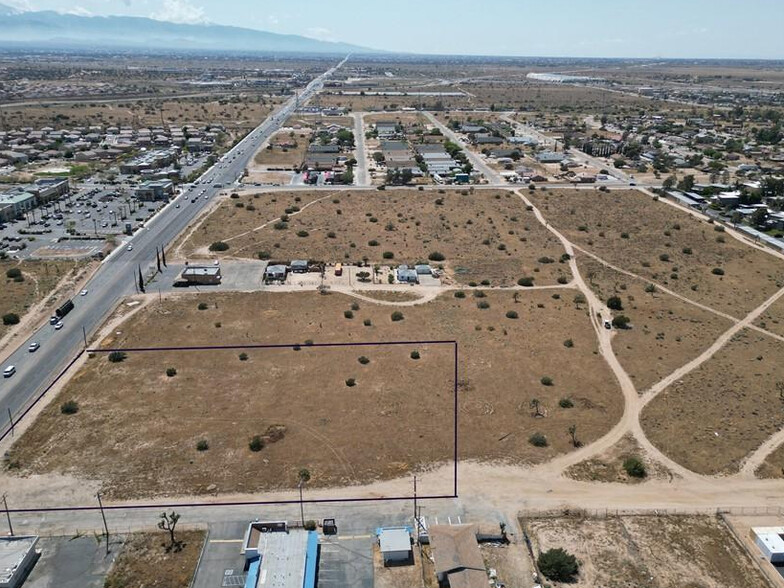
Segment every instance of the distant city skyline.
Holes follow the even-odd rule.
[[[661,0],[657,3],[611,0],[588,2],[581,0],[492,0],[484,3],[473,0],[399,0],[383,3],[360,0],[343,0],[339,4],[316,0],[275,0],[0,0],[20,10],[50,10],[87,16],[123,15],[148,17],[174,22],[195,24],[207,22],[344,42],[387,51],[426,54],[524,56],[588,57],[784,59],[784,48],[779,39],[784,16],[784,3],[773,0]]]

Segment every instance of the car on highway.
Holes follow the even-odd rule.
[[[88,294],[88,290],[86,289],[84,289],[80,291],[80,296],[86,296]]]
[[[28,352],[32,353],[36,351],[40,348],[40,343],[36,342],[31,342],[28,348]]]
[[[133,249],[133,245],[131,244],[130,243],[127,247],[127,251],[132,251]]]
[[[59,330],[63,328],[64,325],[63,325],[62,321],[58,321],[55,325],[54,324],[55,330]]]
[[[53,315],[52,315],[49,320],[49,324],[51,325],[55,325],[59,320],[57,316]]]
[[[15,374],[16,373],[16,369],[14,365],[9,365],[4,369],[3,374],[4,378],[9,378]]]

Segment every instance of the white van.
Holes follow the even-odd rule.
[[[3,377],[8,378],[14,375],[16,371],[16,370],[15,366],[11,365],[10,365],[5,368],[3,372]]]

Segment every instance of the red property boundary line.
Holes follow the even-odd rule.
[[[78,354],[13,422],[0,436],[0,441],[4,440],[13,429],[46,395],[84,353],[95,353],[108,354],[114,352],[129,352],[201,351],[263,349],[300,349],[304,347],[325,348],[387,346],[416,345],[452,345],[454,362],[453,369],[453,487],[452,494],[416,495],[417,500],[453,499],[458,497],[458,428],[459,422],[458,402],[458,367],[459,355],[458,342],[454,340],[415,340],[411,341],[332,343],[316,343],[223,345],[168,347],[107,348],[100,349],[86,348]],[[289,505],[304,503],[312,504],[335,503],[367,503],[389,501],[406,501],[415,499],[413,494],[400,496],[308,499],[241,501],[206,501],[147,504],[125,504],[103,505],[104,510],[117,510],[180,508]],[[86,506],[37,507],[9,509],[5,512],[14,513],[78,512],[101,510],[100,506]]]

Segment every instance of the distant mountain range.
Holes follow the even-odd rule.
[[[210,51],[325,54],[376,53],[375,50],[344,43],[322,41],[301,36],[280,34],[238,27],[209,24],[181,24],[140,17],[114,16],[81,16],[48,11],[21,11],[0,3],[0,45],[31,48],[126,49],[195,51]]]

